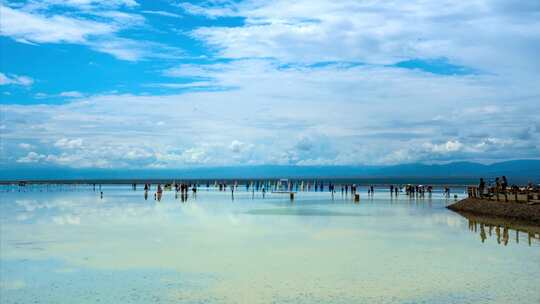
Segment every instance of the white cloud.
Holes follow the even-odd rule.
[[[233,153],[237,154],[245,152],[245,151],[253,148],[253,145],[247,144],[243,142],[237,140],[233,140],[229,146],[229,148]]]
[[[20,148],[26,150],[34,148],[34,146],[30,144],[26,143],[21,143],[17,146]]]
[[[520,80],[493,75],[439,76],[418,71],[387,67],[326,65],[320,67],[296,66],[284,67],[271,60],[240,60],[222,64],[179,67],[172,75],[202,75],[217,86],[232,88],[213,92],[198,91],[175,95],[143,96],[115,94],[85,97],[66,104],[33,106],[9,105],[4,106],[5,133],[4,140],[7,144],[24,140],[43,143],[32,150],[42,155],[40,162],[77,167],[160,167],[172,168],[195,165],[272,164],[327,164],[398,163],[417,161],[447,161],[455,159],[481,161],[514,158],[535,158],[540,150],[536,143],[540,141],[538,106],[530,97],[514,95],[521,87],[530,85]],[[19,158],[22,153],[8,145],[8,155]],[[534,96],[540,92],[532,86],[527,95]],[[515,136],[523,133],[525,125],[527,136]],[[480,112],[466,109],[487,109]]]
[[[426,143],[424,146],[427,149],[435,153],[446,153],[455,152],[460,150],[463,148],[463,144],[460,142],[456,140],[450,140],[445,143],[439,144]]]
[[[205,149],[200,147],[198,148],[191,148],[184,151],[181,155],[182,158],[186,163],[191,164],[189,163],[196,164],[203,164],[207,162],[206,160],[207,158],[207,153]]]
[[[1,4],[0,9],[2,12],[2,18],[0,18],[0,35],[12,37],[14,40],[38,43],[64,42],[75,43],[85,43],[89,36],[111,34],[117,30],[114,25],[79,19],[66,17],[58,15],[48,16],[28,13],[5,6]]]
[[[154,156],[154,154],[144,149],[134,148],[130,150],[125,154],[125,158],[129,160],[142,160],[150,158]]]
[[[85,96],[80,92],[76,91],[65,91],[60,93],[59,96],[63,97],[78,98]]]
[[[42,154],[39,154],[35,152],[29,152],[27,155],[18,159],[17,158],[17,163],[36,163],[46,158],[46,156]]]
[[[59,98],[57,97],[64,98],[80,98],[85,96],[86,95],[78,91],[65,91],[57,94],[49,94],[41,92],[34,94],[34,98],[38,99],[53,98]]]
[[[449,58],[451,62],[486,71],[513,73],[517,75],[536,73],[539,65],[536,55],[540,39],[540,22],[537,16],[540,9],[530,1],[515,3],[504,1],[469,1],[465,2],[447,1],[428,2],[422,1],[395,2],[389,1],[359,1],[303,0],[292,3],[286,0],[268,1],[248,0],[248,1],[216,3],[212,1],[200,5],[184,4],[184,8],[188,13],[203,15],[212,18],[220,16],[240,16],[245,18],[245,25],[237,27],[204,27],[193,30],[193,36],[204,41],[211,46],[222,56],[232,58],[258,57],[273,58],[288,62],[355,61],[386,64],[413,58]],[[508,8],[527,7],[522,10]]]
[[[159,11],[145,10],[140,12],[147,14],[163,16],[177,18],[182,18],[182,16],[177,14],[165,11]]]
[[[119,32],[123,30],[143,26],[146,20],[141,15],[106,9],[123,5],[130,6],[136,6],[136,1],[72,1],[68,2],[54,1],[39,4],[30,3],[20,9],[16,9],[5,5],[1,5],[2,15],[0,19],[0,35],[10,37],[18,42],[35,44],[48,43],[67,43],[85,45],[97,51],[109,54],[121,60],[134,61],[150,58],[171,58],[181,54],[178,49],[155,42],[143,40],[137,40],[120,37]],[[63,5],[74,8],[71,13],[60,14],[49,10],[53,5]],[[91,15],[96,18],[90,18],[87,14]]]
[[[109,168],[113,167],[110,161],[110,155],[108,156],[102,153],[101,157],[97,157],[96,153],[86,153],[82,150],[77,150],[76,152],[72,151],[71,153],[64,152],[60,154],[50,154],[45,157],[40,161],[45,163],[76,168]],[[114,166],[119,167],[124,167],[124,165],[120,162],[114,164]]]
[[[75,8],[83,10],[102,9],[124,7],[130,8],[137,7],[138,5],[137,1],[131,0],[42,0],[37,3],[31,2],[27,5],[29,9],[39,9],[48,8],[52,6],[59,6]]]
[[[215,83],[208,81],[193,81],[195,82],[183,83],[156,83],[148,84],[145,86],[152,87],[158,87],[176,89],[181,89],[198,88],[211,87],[215,85]]]
[[[34,98],[39,99],[41,99],[49,97],[49,95],[45,93],[41,92],[39,92],[35,94],[34,97]]]
[[[0,85],[16,85],[23,86],[27,87],[32,85],[34,81],[33,80],[33,79],[27,76],[13,75],[14,74],[7,75],[3,73],[0,72]]]
[[[55,142],[54,146],[63,149],[70,149],[81,148],[83,143],[83,141],[81,138],[71,139],[65,138],[61,138]]]
[[[112,55],[117,58],[128,61],[136,61],[149,58],[180,58],[181,53],[178,49],[158,43],[147,41],[142,41],[117,37],[108,38],[89,42],[88,45],[94,50]]]
[[[491,161],[513,158],[537,158],[540,153],[538,65],[537,53],[540,30],[536,7],[502,1],[437,2],[415,1],[402,2],[364,1],[279,1],[212,1],[202,5],[182,4],[184,11],[213,18],[224,16],[244,17],[245,23],[235,27],[212,26],[195,29],[190,35],[208,44],[219,58],[212,64],[182,64],[163,71],[162,76],[182,78],[145,85],[173,89],[200,88],[186,93],[157,96],[110,93],[96,96],[84,96],[65,104],[32,106],[8,105],[4,107],[6,153],[12,159],[77,167],[177,167],[197,165],[265,164],[326,164],[399,163],[419,161],[438,162],[453,160]],[[104,24],[103,34],[100,27],[60,31],[56,37],[45,29],[35,29],[34,23],[49,25],[56,15],[38,9],[15,12],[29,15],[30,25],[11,25],[9,37],[34,43],[41,41],[73,41],[126,60],[139,60],[153,55],[159,46],[118,37],[120,29],[141,25],[141,19],[134,15],[115,14],[122,22],[104,22],[114,17],[112,13],[102,14],[94,20],[87,20],[76,14],[64,17],[59,24],[68,28],[80,21]],[[412,58],[448,58],[450,63],[469,67],[478,72],[462,75],[444,75],[384,65]],[[16,144],[23,140],[36,143],[32,155]],[[223,90],[202,91],[207,86]],[[368,63],[364,65],[349,64],[348,61]]]
[[[236,7],[232,5],[221,6],[201,6],[192,4],[188,2],[183,2],[178,4],[184,11],[190,14],[197,15],[202,15],[206,16],[210,18],[215,18],[223,16],[237,16],[238,14]],[[228,2],[221,2],[226,4]]]

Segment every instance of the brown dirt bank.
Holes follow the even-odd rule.
[[[451,205],[447,206],[448,209],[458,212],[464,212],[473,214],[515,219],[523,221],[540,226],[540,204],[534,205],[530,205],[523,203],[492,201],[488,200],[467,198]]]

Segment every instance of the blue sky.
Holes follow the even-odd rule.
[[[1,164],[6,167],[137,168],[174,168],[249,164],[330,165],[391,164],[415,162],[435,163],[466,160],[486,163],[511,159],[540,158],[540,5],[538,1],[387,1],[265,0],[154,1],[47,0],[41,1],[0,1],[0,38]]]

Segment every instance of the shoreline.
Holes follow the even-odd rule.
[[[458,213],[465,213],[480,216],[487,216],[510,220],[514,220],[528,223],[536,226],[540,226],[540,204],[531,205],[524,203],[507,202],[486,200],[485,199],[467,198],[445,207],[448,209]]]

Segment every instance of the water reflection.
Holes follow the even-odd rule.
[[[347,198],[325,192],[299,193],[292,204],[288,195],[256,192],[234,191],[234,204],[230,190],[221,192],[198,188],[197,193],[165,190],[160,203],[153,200],[155,188],[143,193],[124,187],[103,186],[104,198],[91,187],[88,191],[69,191],[41,193],[0,193],[0,292],[3,303],[240,303],[479,303],[478,299],[489,299],[489,303],[538,303],[537,275],[540,271],[539,247],[527,247],[527,234],[518,226],[519,245],[509,250],[496,244],[498,225],[475,219],[475,236],[466,231],[467,219],[445,209],[449,199],[436,195],[431,199],[410,200],[405,194],[390,200],[390,194],[380,191],[370,198],[363,193],[359,204],[354,204],[350,194]],[[500,244],[515,242],[515,227],[499,225]],[[478,246],[476,232],[493,246]]]
[[[479,234],[481,242],[484,243],[489,239],[494,239],[500,245],[506,246],[510,243],[518,244],[524,241],[530,246],[534,244],[540,244],[540,226],[536,226],[522,221],[511,220],[513,221],[492,217],[480,216],[464,213],[459,213],[468,220],[468,227],[470,231]]]

